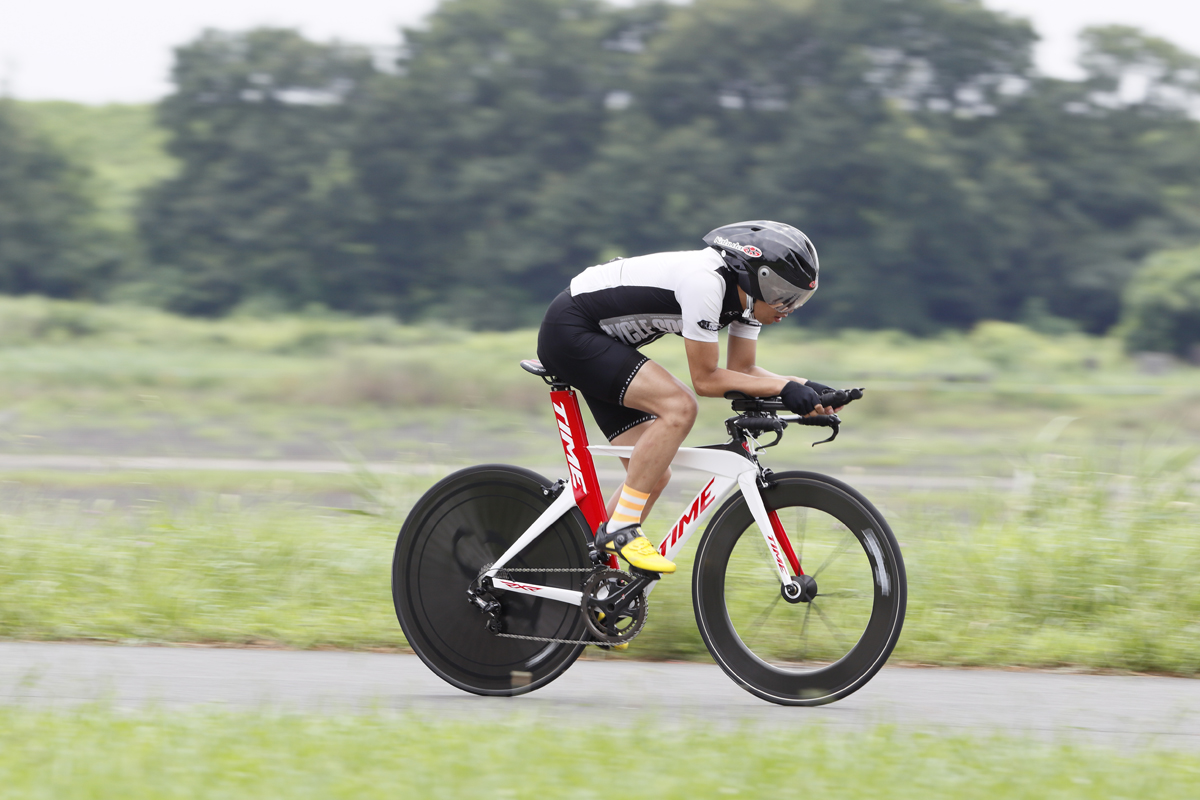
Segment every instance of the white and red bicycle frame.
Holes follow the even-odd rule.
[[[485,574],[496,588],[543,597],[579,606],[582,601],[582,592],[497,577],[507,563],[573,508],[578,507],[593,532],[608,518],[592,455],[630,457],[633,447],[589,446],[575,390],[551,390],[551,399],[568,468],[570,491],[563,490],[548,508],[501,556]],[[771,554],[781,585],[791,582],[793,576],[804,573],[775,511],[766,509],[759,491],[759,469],[753,461],[728,450],[700,448],[680,448],[672,462],[673,466],[695,469],[712,475],[670,530],[658,547],[659,552],[670,560],[679,552],[712,511],[716,504],[735,488],[742,493]],[[610,557],[610,566],[617,567],[615,557]]]

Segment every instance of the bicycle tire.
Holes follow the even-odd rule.
[[[553,502],[543,489],[551,483],[532,471],[506,465],[482,465],[461,470],[441,480],[417,501],[400,530],[393,559],[392,590],[397,617],[409,645],[433,672],[457,688],[481,695],[510,696],[530,692],[554,680],[573,663],[585,646],[498,637],[485,627],[489,619],[468,601],[467,589],[485,566],[494,562]],[[586,638],[585,621],[578,607],[525,594],[498,591],[506,633],[581,641]],[[514,568],[590,568],[587,525],[578,509],[571,509],[508,564]],[[587,572],[521,572],[521,580],[581,591]]]
[[[777,512],[805,572],[816,578],[818,594],[809,602],[790,603],[781,596],[779,578],[744,497],[736,493],[717,510],[698,547],[693,576],[693,598],[696,621],[704,641],[715,660],[736,683],[761,698],[784,705],[816,706],[841,699],[862,687],[887,661],[901,633],[907,600],[906,574],[898,543],[881,514],[859,492],[837,480],[816,473],[789,472],[772,475],[772,488],[761,490],[766,508]]]

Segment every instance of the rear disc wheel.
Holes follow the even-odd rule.
[[[467,592],[482,570],[494,562],[553,502],[544,490],[549,482],[532,471],[505,465],[486,465],[462,470],[440,481],[419,500],[406,519],[398,537],[393,563],[392,590],[396,613],[409,645],[435,673],[456,687],[482,695],[516,695],[531,691],[553,680],[573,663],[585,645],[501,637],[487,629],[488,617],[469,601]],[[586,570],[592,567],[587,548],[588,532],[580,511],[573,508],[505,566],[522,581],[581,592],[587,571],[556,572],[539,570]],[[497,592],[505,633],[548,639],[583,640],[587,629],[578,606],[516,592]]]

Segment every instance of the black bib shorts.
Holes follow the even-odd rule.
[[[656,415],[624,405],[625,392],[636,374],[649,359],[632,346],[614,339],[602,330],[598,322],[584,314],[577,306],[568,290],[560,293],[550,305],[539,331],[537,352],[539,360],[552,374],[578,390],[583,396],[600,428],[609,441],[640,424],[655,419]]]

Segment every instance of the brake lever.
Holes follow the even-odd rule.
[[[828,427],[832,429],[832,434],[826,439],[812,443],[813,448],[819,444],[827,443],[836,439],[840,431],[840,418],[835,414],[829,415],[819,415],[807,417],[801,417],[797,422],[802,425],[809,426],[813,426]]]
[[[768,444],[763,445],[756,440],[754,441],[759,449],[766,449],[775,446],[781,441],[783,434],[783,430],[786,426],[787,422],[783,422],[778,428],[771,429],[775,435],[775,439]]]

